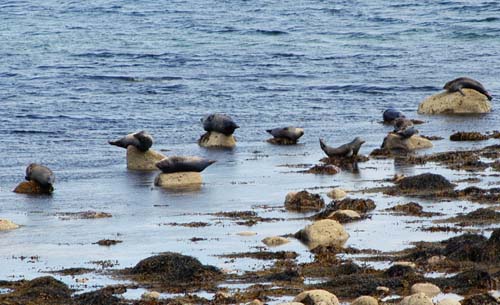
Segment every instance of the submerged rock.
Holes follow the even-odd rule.
[[[165,158],[166,156],[160,153],[150,149],[144,152],[140,150],[134,146],[131,145],[127,147],[127,152],[126,156],[127,162],[127,168],[130,170],[147,171],[151,171],[158,170],[155,164]]]
[[[234,148],[236,145],[236,140],[232,134],[230,135],[225,135],[225,134],[214,131],[209,131],[202,135],[198,141],[199,146],[210,148],[210,147],[219,148]]]
[[[307,173],[314,174],[331,175],[334,175],[340,172],[341,172],[341,170],[338,166],[330,164],[318,164],[320,165],[315,165],[309,169],[303,172]]]
[[[206,288],[214,287],[217,281],[223,278],[223,273],[216,267],[207,265],[203,265],[195,258],[172,252],[168,252],[158,255],[149,257],[141,261],[133,268],[127,269],[122,273],[133,280],[143,284],[155,284],[159,289],[163,289],[169,291],[176,291],[180,289],[183,291],[189,291],[199,289],[203,287]]]
[[[361,219],[361,215],[357,212],[352,210],[338,210],[333,212],[328,216],[328,220],[329,219],[335,220],[341,223],[346,223]]]
[[[328,219],[324,219],[315,222],[307,226],[303,229],[297,232],[294,236],[309,246],[309,248],[313,249],[319,246],[343,246],[349,237],[349,235],[340,223],[336,221]]]
[[[318,289],[314,290],[305,291],[296,296],[293,300],[295,302],[299,302],[305,305],[338,305],[340,304],[337,297],[333,294],[325,290]]]
[[[463,88],[462,90],[466,96],[462,96],[459,92],[450,93],[444,92],[430,96],[420,103],[418,110],[418,114],[462,114],[485,113],[490,112],[492,108],[491,103],[486,96],[472,89]]]
[[[302,191],[298,192],[292,192],[287,194],[284,205],[287,210],[298,211],[317,211],[322,209],[325,205],[323,200],[320,195],[316,194],[312,194],[306,191]]]

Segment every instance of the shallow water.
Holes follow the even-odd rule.
[[[321,137],[334,146],[361,135],[366,141],[360,152],[366,154],[380,145],[390,127],[380,124],[382,110],[393,104],[410,116],[427,122],[418,126],[422,134],[444,136],[429,152],[485,146],[499,140],[476,143],[457,143],[446,140],[453,131],[490,131],[499,128],[499,111],[479,116],[418,116],[415,110],[422,99],[439,91],[446,81],[464,75],[480,80],[495,97],[500,90],[498,77],[500,40],[500,3],[489,1],[427,1],[410,4],[405,1],[341,1],[333,4],[322,1],[301,1],[293,4],[244,1],[95,1],[91,2],[47,0],[37,4],[30,1],[3,1],[0,5],[0,54],[2,147],[0,154],[0,215],[23,226],[17,230],[0,233],[0,279],[34,278],[48,271],[71,267],[95,267],[91,261],[106,260],[117,261],[116,269],[131,266],[143,258],[162,251],[175,251],[195,256],[203,262],[240,272],[263,265],[255,260],[238,260],[232,264],[214,255],[230,252],[256,250],[265,236],[293,233],[309,223],[305,219],[260,223],[248,229],[226,219],[203,229],[162,225],[170,222],[215,221],[212,212],[254,210],[262,217],[297,218],[297,214],[259,208],[263,205],[281,206],[287,192],[316,187],[324,194],[332,185],[361,190],[397,173],[408,175],[437,170],[432,164],[421,167],[402,167],[391,161],[370,161],[360,165],[360,173],[319,176],[296,173],[281,164],[315,164],[322,156],[317,139]],[[169,149],[165,154],[200,155],[218,160],[203,173],[204,184],[200,192],[170,192],[153,187],[154,173],[138,173],[125,170],[125,150],[107,145],[107,141],[144,128],[155,137],[154,149]],[[373,198],[378,206],[371,219],[347,225],[350,246],[386,250],[401,249],[416,240],[441,240],[454,234],[426,233],[415,229],[423,224],[408,224],[415,218],[391,216],[380,210],[404,200],[376,194],[358,194]],[[205,150],[195,144],[202,131],[199,120],[204,114],[217,111],[230,113],[241,127],[235,132],[239,144],[234,151]],[[50,197],[31,197],[10,192],[23,177],[26,164],[39,161],[53,169],[57,176],[56,192]],[[265,129],[292,124],[306,128],[299,146],[276,147],[265,143]],[[426,210],[452,214],[481,206],[465,202],[438,203],[419,201]],[[89,220],[62,220],[56,213],[89,210],[111,212],[112,218]],[[61,279],[84,290],[115,282],[104,275],[82,275],[90,278],[84,287],[68,276]],[[309,251],[297,241],[278,248],[300,252],[299,260],[309,260]],[[467,178],[469,173],[438,169],[451,180]],[[107,248],[92,244],[105,237],[124,241]],[[498,177],[483,177],[479,185],[498,184]],[[258,235],[244,238],[234,233],[250,229]],[[191,237],[202,237],[208,240],[191,243]]]

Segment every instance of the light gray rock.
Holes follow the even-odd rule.
[[[200,172],[178,172],[176,173],[170,173],[166,174],[161,172],[155,179],[155,185],[161,187],[171,189],[184,188],[188,187],[189,188],[197,188],[201,187],[202,179]]]
[[[441,300],[436,304],[439,305],[461,305],[461,303],[457,300],[449,298],[446,298]]]
[[[337,199],[341,199],[347,196],[347,192],[344,189],[340,188],[335,188],[333,189],[327,193],[327,196],[332,199],[337,200]]]
[[[332,245],[337,246],[343,246],[349,237],[349,234],[345,230],[343,226],[339,222],[332,220],[328,219],[324,219],[315,222],[307,226],[303,229],[296,233],[295,236],[305,243],[311,249],[315,248],[318,246],[328,246]]]
[[[160,297],[160,293],[155,291],[146,291],[148,292],[144,292],[141,296],[141,299],[147,301],[154,301],[159,299]]]

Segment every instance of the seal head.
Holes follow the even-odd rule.
[[[55,181],[55,176],[53,172],[47,167],[36,163],[32,163],[27,166],[25,179],[29,181],[33,181],[39,184],[43,188],[48,190],[51,192],[53,189],[53,185]]]
[[[204,130],[208,132],[212,131],[221,133],[227,136],[232,135],[236,129],[240,127],[234,122],[230,116],[223,114],[216,113],[208,115],[201,119]]]
[[[118,146],[123,148],[127,148],[130,145],[134,146],[140,150],[140,151],[145,152],[151,147],[153,143],[153,139],[151,135],[145,131],[140,131],[140,132],[129,134],[122,138],[115,141],[109,141],[108,143],[112,145]]]
[[[265,130],[275,138],[282,138],[290,140],[295,142],[301,137],[304,135],[304,129],[302,128],[298,128],[291,126],[287,126],[289,127],[279,128]]]
[[[383,112],[383,119],[385,123],[391,123],[395,120],[399,118],[405,118],[405,115],[400,111],[392,107],[387,109]]]
[[[449,93],[458,92],[463,96],[465,96],[465,93],[460,89],[466,88],[468,89],[472,89],[484,95],[490,100],[493,98],[480,82],[477,81],[473,79],[465,77],[461,77],[456,79],[455,79],[446,83],[443,88],[444,89]]]
[[[164,173],[189,172],[202,172],[206,168],[217,161],[198,157],[186,156],[170,156],[172,157],[167,157],[160,161],[155,164],[157,168],[158,168]]]

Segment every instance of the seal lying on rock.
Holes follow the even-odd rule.
[[[302,128],[298,128],[291,126],[287,126],[289,127],[279,128],[265,130],[275,138],[282,138],[290,140],[296,142],[300,137],[304,135],[304,129]]]
[[[204,130],[208,132],[215,131],[223,134],[227,136],[232,135],[236,129],[240,127],[234,122],[230,116],[224,114],[214,113],[216,114],[211,114],[204,117],[201,121],[203,125]]]
[[[167,157],[160,161],[156,163],[156,167],[160,169],[164,173],[190,172],[200,172],[217,161],[198,157],[184,156],[170,156],[172,157]]]
[[[405,118],[405,116],[403,113],[396,109],[391,107],[391,108],[386,109],[383,113],[383,119],[384,123],[391,123],[395,120],[399,118]]]
[[[394,121],[394,127],[395,127],[393,132],[399,136],[404,139],[410,138],[412,136],[419,133],[418,132],[418,131],[414,126],[412,121],[408,119],[404,118],[399,118]]]
[[[356,137],[354,140],[349,143],[340,146],[336,148],[331,147],[326,145],[326,144],[323,139],[319,140],[321,148],[325,153],[328,157],[347,157],[356,156],[358,153],[361,146],[361,145],[366,142],[359,137]]]
[[[34,163],[30,163],[26,169],[26,174],[25,179],[28,181],[34,181],[38,183],[42,188],[52,191],[53,189],[53,185],[55,181],[55,176],[53,172],[48,168],[44,166]]]
[[[145,131],[140,131],[140,132],[129,134],[122,138],[115,141],[109,141],[108,143],[112,145],[119,146],[119,147],[126,148],[131,145],[139,149],[140,151],[145,152],[152,146],[153,140],[152,136]]]
[[[482,84],[477,81],[470,78],[465,77],[462,77],[455,79],[446,83],[443,88],[444,89],[449,93],[458,92],[463,96],[465,96],[465,93],[460,89],[465,88],[472,89],[479,92],[484,95],[489,99],[487,100],[492,100],[492,97],[484,87]]]

